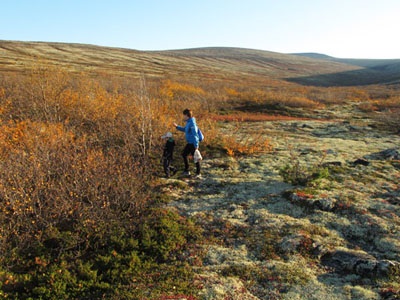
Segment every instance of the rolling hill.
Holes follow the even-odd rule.
[[[301,57],[306,57],[345,64],[360,67],[361,69],[336,73],[337,74],[326,74],[319,76],[313,76],[301,78],[292,78],[293,81],[305,84],[312,84],[312,82],[321,82],[322,84],[337,85],[352,85],[385,84],[396,84],[400,82],[400,59],[365,59],[343,58],[337,58],[317,53],[298,53],[297,55]]]
[[[271,79],[285,80],[307,85],[329,86],[334,85],[352,85],[400,82],[400,60],[374,60],[370,61],[337,59],[322,55],[283,54],[274,52],[240,48],[215,47],[190,49],[158,51],[141,51],[82,44],[35,42],[0,41],[0,73],[21,72],[28,70],[33,66],[42,63],[64,68],[70,71],[95,73],[100,72],[116,75],[137,77],[143,75],[153,78],[160,78],[165,76],[217,80],[237,80],[238,78]]]

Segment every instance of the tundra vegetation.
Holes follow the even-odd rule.
[[[5,72],[0,75],[0,272],[0,296],[5,299],[246,299],[300,299],[302,295],[329,295],[333,288],[318,282],[315,272],[322,269],[342,272],[351,284],[347,288],[348,299],[398,299],[400,291],[399,250],[399,157],[380,164],[398,178],[387,178],[383,171],[368,169],[363,173],[347,164],[327,164],[326,152],[309,149],[305,156],[297,151],[295,141],[279,146],[271,136],[253,129],[262,124],[281,122],[288,124],[310,120],[320,123],[339,119],[356,124],[367,120],[377,134],[397,134],[400,126],[400,88],[396,85],[374,85],[350,87],[314,87],[271,78],[244,77],[239,80],[177,76],[113,76],[113,72],[76,72],[39,61],[22,72]],[[160,179],[162,169],[159,162],[162,146],[161,134],[173,130],[170,124],[181,119],[182,109],[188,107],[193,110],[206,137],[202,145],[206,167],[227,173],[244,172],[246,160],[255,157],[260,164],[260,157],[273,159],[276,151],[286,151],[288,159],[279,162],[277,179],[287,188],[278,191],[289,208],[301,207],[302,221],[308,210],[314,219],[296,223],[296,211],[284,212],[284,208],[275,208],[276,214],[291,216],[285,226],[265,222],[256,226],[244,226],[231,220],[204,212],[192,215],[181,212],[174,203],[183,193],[193,201],[202,197],[195,190],[212,193],[215,188],[226,191],[223,205],[228,205],[231,194],[224,179],[217,183]],[[216,283],[201,270],[212,263],[212,248],[236,249],[239,242],[260,264],[223,264],[218,271],[226,286],[234,286],[234,290],[219,293]],[[352,236],[353,245],[346,245],[354,252],[369,249],[366,244],[375,243],[371,251],[380,253],[374,265],[365,257],[356,262],[358,270],[335,270],[334,260],[357,258],[356,254],[338,250],[346,236]],[[347,187],[372,184],[377,176],[386,186],[374,193],[380,203],[366,205],[359,193],[338,195],[331,192],[343,184]],[[176,165],[181,168],[179,154],[184,144],[183,136],[177,135]],[[239,203],[232,201],[230,210],[251,205],[242,199]],[[316,220],[323,216],[311,213],[316,210],[326,213],[326,227]],[[329,263],[320,263],[322,255]],[[379,224],[382,214],[386,222]],[[371,273],[363,276],[370,266]],[[244,185],[246,191],[254,188]]]

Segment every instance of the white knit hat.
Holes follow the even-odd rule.
[[[165,139],[166,138],[171,138],[172,137],[172,133],[170,132],[168,132],[161,137],[161,138]]]

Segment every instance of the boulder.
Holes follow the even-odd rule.
[[[367,155],[364,156],[365,159],[370,160],[400,160],[400,155],[399,151],[395,148],[391,148],[393,149],[388,149],[378,152]]]
[[[360,165],[367,166],[371,163],[369,161],[365,159],[360,158],[356,160],[352,163],[353,166]]]
[[[333,211],[336,207],[336,200],[332,198],[314,198],[314,196],[305,194],[303,195],[297,193],[293,193],[289,196],[289,200],[293,203],[300,206],[305,207],[312,209],[318,209],[324,211]]]
[[[400,268],[400,263],[394,261],[384,260],[378,260],[370,254],[360,251],[351,250],[347,249],[340,249],[329,252],[322,256],[321,260],[323,264],[334,269],[337,272],[346,274],[351,273],[370,278],[375,277],[389,276],[391,274],[395,272],[399,272]]]
[[[285,253],[286,254],[291,254],[297,252],[298,249],[301,245],[304,239],[304,236],[300,234],[295,234],[293,235],[287,236],[283,238],[282,239],[278,246],[281,252]]]
[[[334,199],[330,198],[322,198],[315,201],[315,206],[319,209],[323,211],[333,211],[336,206],[336,202]]]

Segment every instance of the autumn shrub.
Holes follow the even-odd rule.
[[[273,148],[268,137],[260,133],[256,133],[238,134],[241,124],[238,122],[229,128],[230,131],[229,134],[223,134],[222,131],[219,135],[219,139],[217,142],[217,146],[224,150],[228,156],[234,156],[251,155],[269,152]]]
[[[16,118],[23,119],[27,118],[33,121],[60,122],[65,116],[62,115],[62,110],[66,107],[65,98],[69,91],[73,77],[61,69],[58,69],[44,65],[37,65],[29,72],[23,76],[15,77],[6,87],[7,91],[12,104],[9,116],[14,119]]]
[[[88,78],[71,76],[61,71],[44,68],[27,75],[14,84],[0,88],[0,251],[5,254],[0,258],[0,289],[2,296],[11,298],[60,299],[130,299],[151,298],[155,295],[193,294],[193,271],[188,257],[178,255],[192,252],[187,248],[198,236],[193,225],[183,217],[157,209],[157,202],[151,201],[154,196],[151,188],[154,160],[161,142],[159,137],[173,116],[166,114],[169,110],[142,77],[137,84],[121,88],[117,85],[104,86],[98,81]]]
[[[359,104],[358,108],[362,111],[368,114],[381,125],[381,127],[392,130],[399,127],[400,123],[398,116],[400,112],[400,96],[388,96],[383,98],[366,101]]]
[[[377,111],[378,109],[374,102],[372,101],[366,101],[368,102],[363,102],[358,105],[358,110],[359,108],[362,112],[369,113]]]
[[[347,94],[345,90],[340,88],[340,92],[338,88],[330,87],[329,88],[325,87],[312,87],[307,94],[309,98],[310,99],[319,103],[326,105],[336,104],[340,104],[344,103],[348,101]]]
[[[322,104],[309,98],[307,89],[301,88],[287,87],[283,89],[276,89],[272,87],[268,89],[249,89],[240,91],[234,90],[228,90],[231,101],[237,102],[237,109],[241,110],[262,112],[273,111],[279,111],[284,112],[288,108],[303,108],[307,109],[320,107]]]
[[[53,226],[58,229],[72,230],[77,223],[84,227],[89,227],[93,230],[108,218],[122,218],[126,213],[126,218],[130,219],[140,213],[147,196],[144,192],[146,178],[140,165],[136,163],[125,153],[115,151],[105,152],[101,150],[89,148],[86,139],[75,139],[74,135],[61,125],[25,122],[21,122],[13,126],[2,126],[3,138],[1,148],[2,155],[0,184],[3,209],[6,217],[4,221],[9,227],[4,234],[26,249],[32,240],[44,238],[43,234],[48,228]]]
[[[394,128],[399,128],[400,124],[400,118],[398,117],[400,112],[400,96],[394,96],[387,99],[383,99],[379,101],[375,101],[374,104],[378,113],[374,117],[380,122],[387,128],[393,129]]]
[[[206,92],[200,87],[192,84],[168,80],[165,80],[161,85],[159,89],[159,96],[167,106],[169,111],[168,114],[172,115],[178,123],[182,120],[182,111],[186,108],[190,108],[197,116],[202,113],[206,113],[210,108],[207,101]]]
[[[357,87],[339,87],[315,87],[311,88],[307,93],[309,98],[322,104],[331,105],[342,105],[348,103],[360,102],[360,103],[368,101],[371,99],[373,93],[367,88]]]
[[[23,284],[23,290],[29,289],[31,280],[47,281],[39,278],[38,267],[42,270],[43,276],[49,276],[49,281],[53,277],[52,273],[58,274],[54,268],[58,265],[60,260],[67,264],[77,257],[83,257],[95,253],[107,243],[107,237],[112,236],[113,224],[120,230],[133,234],[139,216],[142,212],[149,194],[145,190],[145,175],[142,168],[123,153],[113,152],[106,153],[101,150],[88,147],[88,143],[83,139],[76,140],[73,134],[60,125],[24,121],[8,125],[3,125],[2,130],[3,135],[1,147],[2,158],[0,164],[1,228],[1,251],[8,254],[2,257],[1,264],[12,265],[9,272],[31,274],[34,278]],[[43,289],[30,290],[30,293],[48,297]],[[52,296],[57,295],[56,291],[52,290]],[[57,283],[67,285],[68,281]]]

